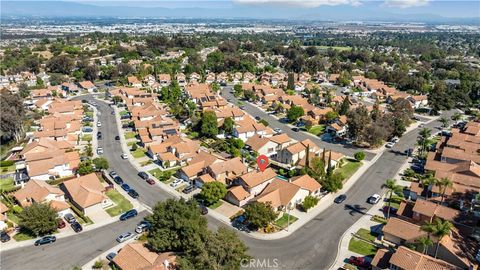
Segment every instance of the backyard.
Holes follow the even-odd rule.
[[[133,205],[123,196],[116,190],[112,189],[112,190],[107,191],[106,194],[116,205],[110,208],[106,209],[106,211],[111,217],[116,216],[133,208]]]

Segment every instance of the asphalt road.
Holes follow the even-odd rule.
[[[354,153],[359,151],[359,149],[355,147],[348,145],[338,143],[334,143],[325,141],[318,137],[314,136],[302,131],[297,132],[293,131],[289,125],[282,123],[276,118],[269,114],[261,110],[257,107],[247,102],[245,102],[241,105],[244,106],[246,112],[255,117],[258,116],[265,120],[269,123],[269,127],[276,128],[280,128],[285,133],[298,141],[309,139],[318,145],[319,147],[338,152],[345,154],[345,155],[353,157]],[[222,89],[221,95],[225,98],[237,104],[237,100],[231,92],[233,87],[227,86]],[[371,160],[376,154],[367,151],[363,151],[366,153],[366,160]]]
[[[365,201],[373,193],[383,193],[382,186],[386,179],[393,177],[405,160],[403,151],[414,146],[418,133],[418,129],[405,134],[392,150],[384,152],[377,162],[371,166],[347,193],[347,199],[342,205],[333,205],[288,237],[276,240],[262,240],[254,239],[243,233],[239,233],[240,238],[248,245],[250,255],[257,259],[255,269],[327,269],[334,261],[336,256],[338,243],[343,233],[372,206]],[[1,269],[71,269],[71,265],[82,265],[116,244],[115,239],[118,234],[127,230],[132,230],[138,219],[122,223],[118,222],[98,229],[59,240],[54,244],[42,248],[34,247],[28,247],[11,250],[1,253]],[[140,195],[139,201],[151,207],[157,202],[172,197],[158,186],[150,186],[138,177],[135,168],[120,157],[122,152],[120,144],[113,139],[118,133],[114,116],[110,114],[112,108],[101,102],[97,101],[102,125],[101,129],[104,139],[98,142],[104,149],[105,157],[109,159],[110,166],[131,186],[137,190]],[[215,228],[224,224],[208,216],[209,228]],[[441,124],[436,121],[425,126],[433,129]],[[294,132],[289,135],[298,140],[302,134]],[[272,120],[271,126],[283,128]],[[245,104],[247,111],[252,110],[249,104]],[[258,115],[258,111],[253,111],[253,115]],[[354,149],[345,149],[350,151]]]

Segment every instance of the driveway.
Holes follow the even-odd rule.
[[[243,211],[243,209],[239,207],[222,200],[223,202],[224,203],[217,208],[213,210],[216,211],[216,212],[229,219],[236,214],[241,211]]]
[[[92,213],[89,213],[88,217],[95,223],[99,223],[104,222],[107,220],[113,218],[103,209],[96,211]]]

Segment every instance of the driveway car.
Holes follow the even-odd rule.
[[[293,126],[292,131],[297,132],[299,132],[299,128],[298,127],[294,127]]]
[[[54,236],[45,236],[40,239],[36,241],[35,241],[34,245],[36,246],[52,243],[56,241],[56,237]]]
[[[146,180],[147,183],[151,185],[155,185],[155,180],[154,180],[150,178]]]
[[[128,192],[130,190],[130,186],[127,184],[125,183],[121,185],[121,188],[126,191]]]
[[[368,203],[372,204],[375,204],[379,202],[381,198],[380,195],[376,194],[373,194],[373,195],[369,197],[368,202]]]
[[[189,194],[190,193],[194,190],[195,190],[195,186],[194,185],[190,185],[184,189],[183,190],[182,192],[185,194]]]
[[[79,224],[81,223],[75,222],[71,224],[72,229],[77,233],[81,232],[83,229],[81,225]]]
[[[170,186],[175,188],[175,187],[179,186],[182,181],[183,180],[177,179],[173,181],[170,185]]]
[[[123,233],[116,238],[116,241],[120,243],[121,243],[133,237],[134,236],[133,233],[129,232],[125,232],[127,233]]]
[[[115,140],[120,140],[120,136],[115,136]]]
[[[112,252],[110,253],[106,256],[106,258],[108,261],[112,261],[117,254],[118,253]]]
[[[72,215],[74,214],[68,213],[64,215],[64,219],[69,223],[71,224],[72,223],[76,222],[76,220],[74,216]]]
[[[129,195],[133,198],[135,199],[139,197],[139,195],[134,189],[130,189],[128,192],[128,196]]]
[[[114,171],[113,170],[109,172],[109,176],[113,178],[117,177],[119,175]]]
[[[395,144],[394,142],[389,142],[384,146],[387,148],[393,148]]]
[[[61,220],[63,219],[58,219],[57,222],[57,227],[58,229],[62,229],[62,228],[66,227],[66,225],[65,221]]]
[[[139,175],[143,180],[147,180],[149,177],[147,173],[142,171],[138,173],[138,177]]]
[[[346,194],[342,194],[342,195],[337,196],[334,200],[335,203],[339,204],[346,200],[347,196]]]
[[[3,243],[10,241],[11,238],[10,237],[6,232],[2,231],[0,233],[0,241]]]
[[[277,133],[282,133],[282,129],[280,128],[274,128],[274,132]]]
[[[147,221],[141,221],[137,226],[135,230],[136,233],[140,234],[146,231],[151,228],[151,223]]]
[[[121,155],[121,158],[124,159],[128,159],[128,154],[125,153]]]
[[[137,210],[133,209],[131,210],[130,210],[124,213],[120,216],[120,220],[123,221],[124,221],[128,219],[132,218],[138,215],[138,214]]]
[[[113,178],[116,183],[120,185],[124,184],[124,182],[122,178],[118,176],[117,176]]]
[[[255,116],[255,120],[259,121],[260,119],[261,121],[261,117],[257,116]]]
[[[102,126],[101,122],[97,122],[97,127],[101,127]]]

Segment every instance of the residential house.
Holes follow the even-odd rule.
[[[112,262],[118,269],[123,270],[171,270],[178,269],[176,265],[176,256],[173,252],[157,253],[151,251],[145,246],[143,242],[133,242],[128,244],[121,248],[117,255],[113,258]]]
[[[306,140],[292,144],[287,147],[282,149],[277,155],[277,159],[279,162],[291,165],[296,165],[302,159],[306,157],[307,148],[309,148],[311,158],[318,155],[321,152],[317,145],[307,138]]]
[[[0,203],[0,230],[3,230],[7,228],[8,227],[7,220],[8,219],[7,214],[6,214],[8,210],[9,210],[7,206],[1,202]]]
[[[414,96],[409,96],[407,99],[411,104],[414,109],[424,108],[424,107],[428,106],[428,96],[424,95],[412,95]]]
[[[81,81],[83,82],[79,82],[79,84],[80,88],[89,92],[90,92],[90,93],[95,91],[96,90],[96,86],[90,81]]]
[[[268,157],[272,156],[277,154],[278,144],[273,141],[269,138],[260,136],[261,135],[255,135],[251,137],[244,143],[251,149],[260,155],[264,155]]]
[[[247,173],[248,169],[246,165],[242,161],[240,157],[236,157],[231,159],[214,163],[208,166],[206,170],[212,177],[214,179],[227,185],[231,184],[235,178],[246,173]]]
[[[205,83],[210,84],[211,84],[216,81],[215,73],[208,73],[205,78]]]
[[[253,196],[260,194],[266,186],[272,182],[278,175],[270,168],[268,168],[262,172],[262,171],[257,170],[249,172],[241,176],[236,179],[234,184],[243,186],[244,189]]]
[[[86,175],[69,180],[62,183],[61,187],[69,198],[70,202],[86,215],[94,214],[100,211],[103,211],[104,208],[111,205],[112,203],[105,194],[106,188],[100,181],[95,173],[90,174]]]
[[[383,233],[382,240],[392,244],[399,245],[410,244],[415,243],[416,240],[427,235],[427,233],[421,229],[421,226],[395,217],[388,218],[388,220],[386,225],[382,229]]]
[[[129,86],[134,87],[141,88],[142,86],[142,84],[140,80],[135,76],[128,76],[127,78]]]
[[[321,188],[322,188],[321,184],[307,174],[304,175],[298,176],[297,176],[290,179],[291,183],[309,191],[308,195],[312,196],[317,197],[321,195]]]
[[[258,202],[270,203],[275,211],[284,211],[295,208],[298,205],[302,203],[305,197],[309,195],[309,191],[293,183],[283,180],[276,178],[274,178],[266,187],[254,200]]]
[[[158,74],[157,77],[159,82],[162,87],[166,87],[170,85],[171,83],[171,78],[170,74]],[[183,86],[185,83],[185,79],[183,78],[182,82],[178,81],[180,79],[182,79],[182,76],[177,75],[177,80],[179,84],[181,86]]]
[[[234,136],[243,140],[243,141],[247,141],[248,139],[249,138],[255,135],[266,136],[270,136],[273,134],[273,130],[271,128],[267,127],[262,123],[259,123],[249,116],[245,116],[243,120],[235,122],[235,124],[233,134]]]
[[[186,77],[183,73],[179,73],[176,75],[176,79],[179,85],[180,86],[182,87],[186,86],[187,82]]]
[[[250,193],[245,190],[243,186],[239,185],[240,186],[234,186],[228,189],[227,194],[224,199],[229,202],[239,207],[242,207],[248,203],[253,197]]]

